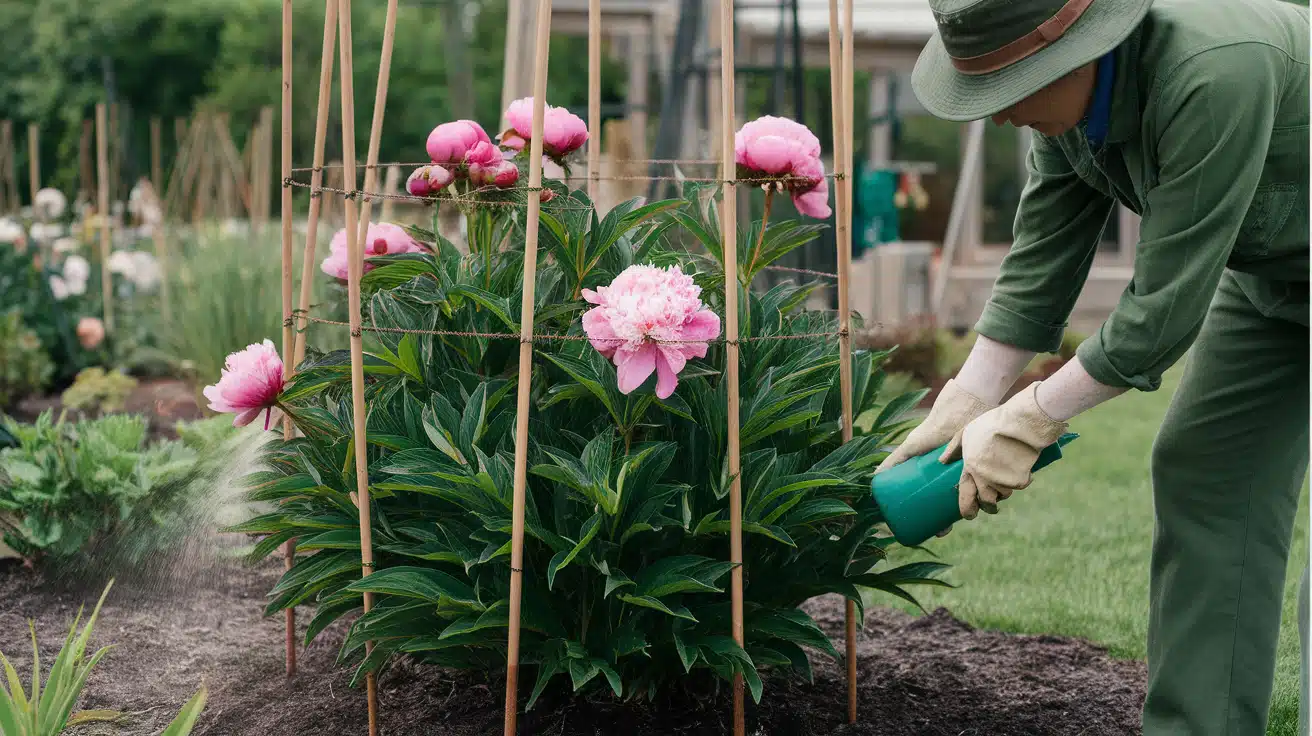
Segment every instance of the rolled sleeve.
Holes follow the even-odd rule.
[[[1103,231],[1113,209],[1113,199],[1090,186],[1074,172],[1064,152],[1051,140],[1037,134],[1027,158],[1028,178],[1016,216],[1014,242],[1002,264],[989,301],[975,327],[977,332],[993,340],[1034,352],[1053,352],[1059,348],[1067,320],[1086,280]]]
[[[1160,100],[1144,123],[1160,167],[1157,184],[1148,191],[1132,280],[1101,329],[1078,348],[1078,359],[1093,378],[1109,386],[1150,391],[1160,387],[1162,374],[1185,354],[1199,332],[1261,177],[1276,109],[1276,69],[1268,51],[1248,45],[1224,47],[1199,54],[1180,66],[1161,84]]]

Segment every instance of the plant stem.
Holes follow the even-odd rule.
[[[762,247],[770,215],[775,188],[772,184],[767,186],[766,190],[763,215],[761,221],[761,230],[747,266],[747,284],[749,287],[754,275],[754,268]]]

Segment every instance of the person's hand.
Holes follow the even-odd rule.
[[[1036,398],[1040,383],[1031,385],[1000,406],[985,413],[967,425],[961,435],[959,455],[965,460],[959,488],[959,509],[964,520],[974,519],[981,509],[988,513],[997,513],[998,502],[1010,497],[1014,491],[1028,487],[1032,480],[1032,469],[1041,451],[1058,440],[1067,429],[1067,424],[1053,419],[1041,409]],[[945,454],[944,461],[953,459]]]
[[[954,380],[949,380],[940,393],[924,421],[910,433],[900,446],[881,463],[876,474],[910,459],[948,445],[946,456],[955,452],[959,445],[963,429],[971,422],[993,408],[993,404],[988,403],[965,390]]]

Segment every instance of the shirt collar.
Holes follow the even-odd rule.
[[[1105,143],[1124,143],[1136,137],[1140,131],[1141,115],[1139,93],[1139,75],[1141,28],[1136,28],[1112,53],[1114,57],[1114,81],[1112,86],[1111,97],[1115,104],[1111,106],[1110,119]]]
[[[1110,124],[1116,63],[1115,51],[1103,55],[1097,62],[1095,86],[1084,128],[1086,137],[1091,147],[1095,149],[1100,148],[1107,139]]]

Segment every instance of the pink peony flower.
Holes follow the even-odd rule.
[[[76,328],[77,338],[84,349],[93,350],[97,348],[104,339],[106,332],[104,324],[100,319],[93,317],[82,317],[78,322]]]
[[[819,140],[803,125],[789,119],[770,116],[765,116],[742,126],[735,136],[736,163],[754,176],[779,180],[792,196],[795,205],[802,214],[821,219],[827,218],[831,212],[828,203],[828,188],[823,165]]]
[[[489,136],[478,123],[468,120],[460,120],[439,125],[429,134],[426,147],[431,160],[438,164],[458,164],[464,161],[467,153],[479,142],[491,144]]]
[[[423,252],[423,248],[400,226],[389,223],[369,223],[365,241],[365,258],[393,253]],[[335,234],[330,243],[330,252],[321,265],[321,270],[332,277],[342,280],[348,279],[347,233],[343,228]],[[365,262],[364,267],[365,272],[373,269],[376,265]]]
[[[560,159],[577,150],[587,141],[589,136],[586,123],[568,110],[547,105],[544,112],[543,151],[554,159]],[[511,128],[498,136],[502,146],[516,150],[522,150],[531,138],[533,127],[533,112],[534,98],[528,97],[511,102],[504,115]]]
[[[265,429],[269,428],[273,410],[284,387],[284,366],[272,341],[266,339],[262,343],[252,344],[243,350],[230,354],[227,358],[218,383],[204,388],[203,395],[210,401],[209,408],[216,412],[237,414],[232,424],[237,427],[248,425],[262,411],[266,412]]]
[[[435,164],[419,167],[408,177],[406,185],[407,191],[412,195],[421,197],[435,195],[453,182],[456,177],[449,170],[440,165]]]
[[[641,386],[654,371],[657,375],[656,394],[661,399],[669,398],[677,384],[677,375],[685,366],[688,359],[705,357],[708,345],[704,342],[720,335],[720,319],[715,313],[705,308],[699,297],[701,289],[677,265],[665,269],[644,265],[633,265],[620,274],[609,286],[582,290],[585,301],[597,305],[583,315],[582,325],[593,347],[616,364],[618,389],[626,395]]]

